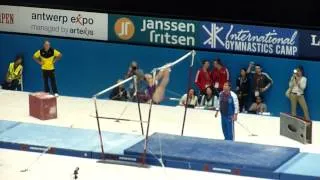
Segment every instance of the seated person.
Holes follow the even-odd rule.
[[[186,94],[184,94],[180,100],[179,104],[180,106],[184,106],[188,105],[186,106],[191,107],[193,108],[198,105],[198,99],[196,95],[195,94],[195,90],[192,88],[191,87],[188,91],[189,97],[188,102],[187,104],[187,97],[188,95]]]
[[[203,107],[208,110],[212,110],[216,109],[216,106],[218,101],[218,97],[214,95],[213,91],[211,87],[207,87],[205,91],[206,91],[206,94],[202,96],[200,106]]]
[[[138,96],[139,97],[144,95],[144,88],[145,90],[144,83],[144,75],[143,70],[139,68],[138,64],[136,61],[132,61],[130,65],[127,73],[125,76],[126,79],[134,75],[136,75],[137,79],[137,81],[130,84],[129,91],[128,89],[130,100],[131,101],[135,102],[139,99],[137,99],[137,94]],[[140,102],[143,102],[143,100],[140,100]],[[137,92],[134,91],[138,90],[137,91]]]
[[[262,99],[259,95],[258,97],[257,95],[256,100],[251,106],[249,109],[249,112],[252,113],[259,114],[265,112],[267,112],[267,108],[266,104],[262,102]]]
[[[22,73],[23,69],[22,62],[22,58],[21,56],[17,56],[14,61],[9,64],[8,72],[7,72],[5,80],[3,84],[2,83],[3,89],[10,90],[17,90],[15,89],[21,90]]]
[[[109,96],[110,100],[126,101],[128,100],[128,97],[127,92],[123,85],[123,84],[113,89]],[[119,83],[123,80],[120,79],[116,82]]]

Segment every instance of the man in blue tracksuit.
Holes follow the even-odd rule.
[[[230,82],[226,82],[223,87],[223,91],[220,93],[219,97],[219,101],[218,110],[219,108],[221,114],[221,118],[222,128],[225,139],[226,140],[234,140],[234,123],[237,119],[237,115],[239,111],[239,102],[236,94],[230,90],[231,88],[231,84]],[[216,111],[215,117],[217,117],[219,111]]]

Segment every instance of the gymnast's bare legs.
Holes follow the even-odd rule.
[[[152,98],[155,103],[160,103],[164,98],[165,91],[166,87],[169,82],[170,73],[170,69],[168,68],[162,70],[157,74],[156,78],[157,80],[161,80],[161,81],[158,85],[154,93]]]

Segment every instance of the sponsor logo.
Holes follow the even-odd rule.
[[[14,24],[15,20],[14,22],[15,18],[15,15],[11,13],[1,13],[0,11],[0,24]]]
[[[76,25],[80,25],[82,26],[86,25],[90,25],[94,24],[94,19],[89,17],[85,17],[79,13],[78,15],[69,17],[64,15],[58,14],[60,15],[54,14],[50,14],[43,12],[41,13],[32,13],[32,20],[44,21],[53,22],[57,22],[63,24],[65,24],[69,22]]]
[[[29,147],[30,150],[41,151],[46,151],[50,149],[51,148],[47,148],[35,147],[31,147],[33,146]]]
[[[240,169],[235,169],[231,171],[233,172],[231,173],[238,175],[242,174],[241,173]]]
[[[231,173],[231,170],[230,169],[218,168],[213,167],[212,170],[215,171],[222,172]]]
[[[78,36],[76,35],[91,37],[89,36],[94,36],[94,31],[90,26],[94,25],[95,22],[93,18],[82,15],[84,14],[79,13],[70,16],[64,15],[58,11],[56,12],[58,13],[46,13],[41,11],[39,12],[32,12],[31,14],[31,18],[32,22],[34,22],[31,26],[31,30],[34,31],[41,32],[45,32],[51,34],[62,33],[67,36],[69,35],[73,35]],[[47,25],[50,23],[52,25]]]
[[[195,46],[195,38],[196,24],[192,22],[188,21],[182,21],[171,19],[166,19],[142,18],[142,23],[141,27],[140,32],[145,33],[147,33],[147,36],[149,43],[164,44],[168,45],[191,46]]]
[[[119,159],[119,160],[132,161],[136,162],[138,160],[136,158],[124,157],[120,156]]]
[[[297,56],[298,52],[297,43],[297,39],[298,31],[288,30],[284,30],[272,28],[249,26],[238,25],[217,23],[204,23],[201,27],[204,33],[203,37],[202,46],[213,49],[220,49],[234,51],[238,51],[256,53],[275,54],[280,55],[293,56]],[[286,33],[284,36],[284,32]]]
[[[5,6],[0,6],[0,23],[1,25],[0,30],[3,31],[25,33],[54,36],[78,38],[87,39],[108,40],[108,14],[103,13],[99,13],[79,11],[73,11],[58,9],[39,8],[33,7]],[[4,26],[1,24],[11,24],[13,25]]]
[[[307,58],[309,57],[314,58],[319,61],[320,57],[320,31],[300,30],[299,35],[299,53],[300,57]]]
[[[26,151],[28,149],[28,145],[22,144],[20,147],[20,149]]]
[[[309,35],[311,36],[311,46],[316,46],[320,47],[320,37],[314,34]]]
[[[124,18],[126,17],[122,18],[119,18],[115,23],[114,27],[114,31],[118,38],[122,39],[123,40],[128,40],[132,38],[135,32],[135,27],[133,22],[128,18]]]

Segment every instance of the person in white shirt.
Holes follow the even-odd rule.
[[[256,102],[252,103],[252,104],[249,109],[249,112],[252,113],[259,114],[265,112],[267,112],[267,105],[264,103],[263,102],[261,97],[257,96],[256,98]]]
[[[305,120],[310,120],[309,112],[308,111],[308,107],[304,97],[304,91],[306,87],[307,83],[307,79],[303,74],[303,68],[304,67],[300,66],[294,70],[294,73],[290,80],[289,85],[289,89],[290,93],[289,96],[291,103],[291,114],[292,116],[296,116],[296,113],[297,104],[298,102],[303,111]]]
[[[213,110],[217,108],[218,101],[218,97],[214,94],[212,89],[209,85],[209,87],[207,87],[205,91],[206,93],[202,96],[200,106],[204,108],[205,109],[209,110]]]
[[[188,91],[189,96],[189,99],[187,96],[188,96],[187,94],[184,94],[181,98],[179,104],[181,106],[186,106],[194,108],[194,107],[198,105],[198,99],[196,95],[195,94],[195,90],[192,88],[191,87]],[[188,98],[188,103],[187,102],[187,97]]]

